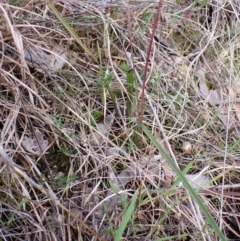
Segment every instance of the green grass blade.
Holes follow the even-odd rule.
[[[188,173],[188,171],[192,168],[193,164],[193,162],[191,162],[184,168],[185,169],[181,171],[184,175]],[[171,187],[171,188],[175,188],[181,181],[179,177],[174,181],[174,182]]]
[[[124,212],[125,213],[127,209],[127,203],[126,198],[122,198],[118,193],[118,191],[116,187],[112,181],[108,180],[111,188],[113,192],[117,195],[117,197],[121,203],[123,208]]]
[[[102,55],[101,46],[100,48],[98,41],[97,43],[97,49],[99,60],[100,69],[102,69],[102,65],[103,67],[102,62]]]
[[[173,240],[177,239],[178,240],[180,238],[186,238],[190,235],[188,234],[180,234],[182,235],[173,236],[169,236],[161,238],[154,239],[154,241],[162,241],[169,240]]]
[[[112,92],[110,88],[108,88],[108,92],[113,103],[115,111],[116,111],[117,115],[117,116],[121,116],[121,113],[119,111],[116,99],[116,97],[113,92]]]
[[[48,2],[48,5],[53,12],[59,20],[68,31],[75,39],[88,55],[91,56],[97,63],[97,58],[90,49],[85,46],[82,42],[80,38],[78,36],[66,21],[55,7],[50,1],[46,1]]]
[[[191,196],[199,206],[199,207],[205,216],[206,218],[206,222],[211,225],[211,226],[215,232],[218,236],[221,241],[225,241],[226,239],[221,231],[218,226],[216,222],[211,215],[208,210],[204,205],[201,199],[194,190],[185,177],[183,173],[179,169],[160,144],[158,142],[146,127],[142,124],[139,126],[141,126],[144,132],[152,142],[171,167],[180,179],[184,185],[184,186],[188,191]]]
[[[120,241],[122,237],[122,235],[128,223],[131,218],[132,214],[134,213],[134,209],[135,205],[138,195],[138,189],[133,196],[133,197],[129,206],[126,212],[125,213],[121,223],[118,229],[115,234],[114,241]]]
[[[164,215],[159,219],[153,227],[148,236],[150,238],[152,234],[154,234],[157,229],[158,229],[160,225],[162,225],[163,222],[167,219],[170,212],[172,211],[170,207],[167,211],[165,211]],[[171,206],[173,208],[174,204],[175,206],[175,201]]]
[[[17,205],[16,210],[16,211],[20,210],[22,206],[26,203],[28,202],[26,201],[30,200],[26,197],[24,198],[23,198],[21,202]],[[15,214],[16,213],[12,213],[7,223],[7,226],[10,226],[11,222],[14,220]]]

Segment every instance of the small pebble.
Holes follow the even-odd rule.
[[[181,149],[182,149],[183,152],[187,153],[191,153],[193,148],[191,143],[189,142],[184,142]]]

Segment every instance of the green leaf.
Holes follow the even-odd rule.
[[[118,229],[115,234],[114,241],[120,241],[122,237],[122,235],[128,223],[131,218],[131,217],[134,212],[135,205],[138,195],[138,189],[133,196],[133,197],[129,206],[126,212]]]
[[[187,174],[189,170],[190,170],[193,165],[193,162],[191,162],[184,168],[183,172],[182,170],[183,175]],[[174,181],[174,182],[171,187],[171,188],[175,188],[181,181],[179,177]]]
[[[205,216],[206,220],[206,223],[210,225],[218,236],[221,241],[226,241],[226,239],[221,231],[218,226],[218,225],[206,207],[201,199],[194,190],[187,180],[184,175],[167,153],[150,132],[143,124],[140,124],[144,132],[152,142],[171,167],[180,179],[184,185],[184,186],[188,191],[190,195],[199,206],[199,207]]]

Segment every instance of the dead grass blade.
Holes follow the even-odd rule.
[[[79,44],[86,52],[88,55],[92,57],[92,59],[96,61],[97,63],[97,59],[93,52],[83,44],[79,37],[73,30],[66,21],[61,15],[59,12],[52,3],[48,1],[48,5],[55,15],[56,15],[59,20],[69,32]]]

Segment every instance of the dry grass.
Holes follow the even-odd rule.
[[[129,5],[125,3],[93,4],[89,1],[70,1],[56,2],[55,7],[80,38],[84,47],[95,54],[96,61],[77,43],[44,1],[11,1],[0,2],[0,68],[0,127],[1,133],[0,186],[0,240],[112,240],[135,191],[139,190],[138,202],[121,240],[159,240],[164,237],[170,240],[218,240],[214,230],[206,226],[202,213],[183,187],[174,186],[170,181],[176,178],[149,140],[140,132],[141,146],[137,145],[135,134],[139,109],[140,84],[143,73],[156,3],[148,1],[132,1]],[[230,99],[230,91],[235,99],[240,96],[239,53],[239,5],[232,0],[221,3],[212,1],[206,5],[190,1],[178,3],[171,1],[163,3],[161,16],[157,30],[148,72],[143,122],[158,140],[183,171],[191,163],[188,173],[198,173],[204,169],[204,175],[214,182],[207,188],[201,188],[199,195],[228,239],[239,239],[239,164],[239,106]],[[133,115],[131,119],[127,118],[126,111],[127,100],[126,75],[132,61],[135,73]],[[208,89],[217,90],[223,102],[214,105],[202,94],[197,75],[198,70],[205,72],[204,80]],[[185,142],[190,142],[194,148],[184,153],[181,148]],[[54,66],[57,61],[61,63],[59,67]],[[45,60],[38,60],[43,55]]]

